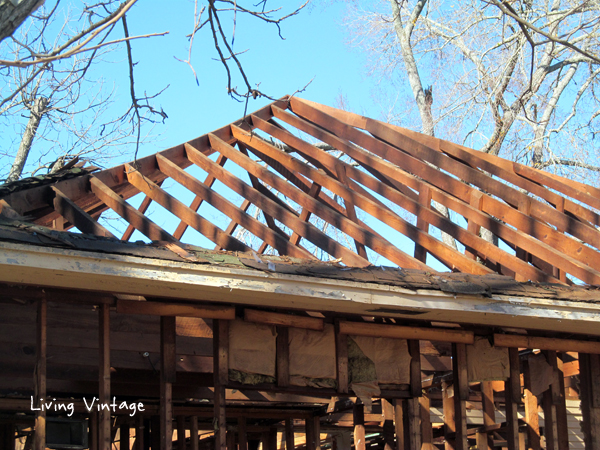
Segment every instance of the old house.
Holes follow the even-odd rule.
[[[95,449],[299,449],[554,449],[600,449],[600,230],[600,189],[435,138],[297,98],[283,98],[227,127],[151,156],[99,172],[76,166],[51,177],[26,180],[0,187],[0,449],[86,448]],[[119,216],[129,224],[122,236],[109,226],[111,216]],[[495,235],[498,246],[479,236],[482,228]],[[440,205],[450,210],[452,221],[440,211]]]

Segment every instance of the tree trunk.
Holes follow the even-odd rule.
[[[29,155],[30,150],[38,128],[44,114],[46,113],[49,99],[44,97],[39,97],[35,99],[31,108],[31,114],[22,138],[22,140],[18,151],[6,182],[10,182],[18,180],[21,176],[25,164]]]
[[[403,59],[411,88],[417,105],[422,122],[422,132],[427,135],[434,136],[434,124],[432,112],[432,108],[433,98],[430,90],[427,96],[423,88],[417,65],[411,45],[410,39],[414,25],[428,0],[420,0],[415,7],[407,24],[403,26],[398,0],[390,0],[392,8],[394,28],[400,43]],[[434,208],[445,217],[450,218],[448,208],[434,200],[432,203]],[[442,241],[456,250],[457,246],[455,239],[446,233],[442,232]]]
[[[20,0],[16,2],[13,0],[0,0],[0,42],[7,37],[11,36],[24,20],[43,4],[45,0]]]

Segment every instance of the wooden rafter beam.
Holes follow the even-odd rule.
[[[121,300],[117,300],[117,312],[125,314],[141,314],[161,316],[194,317],[206,319],[222,319],[233,320],[235,317],[235,308],[226,306],[198,305],[194,304],[168,303],[149,301]]]
[[[236,206],[216,192],[212,190],[167,159],[157,155],[157,159],[160,169],[192,192],[206,201],[259,238],[267,242],[281,254],[304,258],[313,259],[314,257],[305,250],[292,245],[280,234],[272,230],[250,215],[246,211]],[[224,241],[212,240],[223,248],[232,249],[232,245],[226,241],[235,239],[225,232],[218,230],[222,235],[228,238]],[[252,251],[252,249],[244,244],[245,248],[243,251]],[[199,230],[202,234],[206,234]],[[215,164],[217,167],[222,168]]]
[[[560,351],[566,352],[571,351],[594,354],[600,354],[600,342],[594,341],[588,341],[571,339],[551,338],[522,335],[498,334],[494,334],[494,345],[498,347],[526,348],[533,349]]]
[[[127,166],[127,175],[129,182],[156,202],[185,222],[213,242],[228,250],[237,251],[251,251],[252,249],[247,245],[227,234],[184,204],[155,184],[150,180],[146,178],[131,166]],[[158,154],[157,159],[161,161],[168,161]],[[171,165],[178,168],[175,164],[171,163]],[[187,173],[181,170],[181,173]]]
[[[115,238],[115,236],[95,220],[74,202],[70,199],[56,187],[52,186],[55,196],[53,200],[53,204],[56,211],[64,218],[76,227],[83,233],[92,234],[98,236],[110,237]]]
[[[176,243],[180,242],[141,213],[130,205],[99,179],[95,177],[90,177],[90,183],[92,192],[103,202],[139,231],[151,240],[159,240]]]
[[[150,197],[145,196],[137,210],[144,215],[149,207],[152,201]],[[121,239],[124,241],[128,241],[131,237],[135,229],[135,228],[129,223]],[[162,186],[162,181],[155,183],[159,186]],[[175,238],[179,240],[179,237]]]
[[[423,183],[412,175],[408,175],[404,170],[414,173],[431,182],[435,181],[431,187],[433,199],[509,241],[517,244],[543,259],[554,261],[568,272],[593,285],[600,274],[593,267],[598,266],[600,254],[587,246],[577,243],[577,248],[570,244],[577,242],[550,227],[487,195],[483,195],[483,212],[472,207],[469,203],[472,193],[479,191],[448,176],[410,155],[403,154],[402,158],[396,157],[397,150],[384,142],[375,140],[369,141],[370,149],[383,158],[392,159],[398,166],[369,155],[357,147],[349,145],[345,141],[322,130],[317,133],[315,128],[308,123],[280,111],[274,106],[273,111],[276,117],[344,151],[362,164],[373,167],[393,179],[400,181],[421,192]],[[342,124],[338,125],[338,133],[353,137],[358,141],[362,140],[359,135],[367,136]],[[335,119],[318,111],[309,110],[309,116],[316,120],[311,114],[318,116],[322,122]],[[488,214],[500,217],[521,231],[514,230],[491,218]]]
[[[245,143],[247,147],[258,150],[283,164],[288,170],[297,172],[326,188],[343,198],[349,201],[383,222],[422,245],[441,260],[452,261],[451,266],[456,266],[459,270],[482,274],[492,272],[425,233],[389,210],[383,209],[370,199],[350,190],[338,181],[318,171],[286,154],[268,143],[250,135],[241,129],[233,126],[233,133],[235,137]],[[318,203],[313,199],[307,196],[298,195],[298,192],[290,189],[290,185],[263,172],[262,176],[270,179],[270,183],[300,204],[353,238],[363,244],[402,267],[423,269],[426,265],[394,246],[388,241],[373,234],[348,218],[319,207]]]
[[[230,173],[217,165],[207,157],[190,146],[186,146],[188,158],[195,164],[207,171],[215,174],[219,180],[243,197],[249,200],[269,214],[276,217],[289,228],[297,232],[318,247],[337,258],[343,257],[348,265],[365,266],[369,263],[338,243],[312,225],[301,221],[296,215],[291,213],[272,200],[265,196]],[[215,136],[212,136],[211,141],[217,151],[224,149],[235,156],[245,159],[247,167],[254,167],[263,168],[246,157]]]
[[[339,332],[342,334],[375,337],[382,337],[402,339],[426,340],[467,344],[473,344],[474,340],[474,333],[469,331],[459,330],[453,330],[437,328],[412,327],[371,323],[339,321]]]

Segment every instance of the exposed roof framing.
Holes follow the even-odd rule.
[[[97,222],[101,214],[109,208],[122,217],[129,225],[121,239],[130,240],[135,228],[151,240],[181,243],[189,226],[213,242],[217,249],[263,253],[270,248],[280,254],[301,258],[331,257],[349,266],[368,266],[380,255],[400,267],[427,270],[428,253],[450,270],[481,275],[496,272],[524,281],[572,283],[571,278],[595,285],[600,285],[600,189],[438,139],[295,97],[279,100],[233,124],[157,154],[107,170],[7,194],[1,200],[4,209],[11,209],[39,225],[52,226],[54,221],[87,233],[111,237],[111,232]],[[172,230],[164,229],[145,214],[154,201],[181,220]],[[229,219],[229,223],[212,223],[201,207],[206,201]],[[498,247],[478,236],[481,226],[491,231],[501,240]],[[459,220],[451,221],[432,207],[433,201],[447,207]],[[458,250],[442,242],[439,231],[447,233],[459,242]],[[196,196],[189,205],[177,198],[183,187]],[[245,228],[253,237],[251,241],[237,239],[236,229]],[[137,209],[127,201],[141,192],[145,197]],[[207,174],[198,178],[189,168],[198,167]]]

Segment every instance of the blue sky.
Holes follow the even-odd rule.
[[[216,57],[209,28],[196,34],[192,55],[192,63],[198,75],[199,87],[196,83],[191,69],[184,63],[177,61],[175,57],[185,60],[189,54],[186,36],[193,28],[194,2],[189,0],[180,0],[170,4],[168,14],[158,14],[165,2],[149,0],[135,6],[128,19],[130,34],[143,34],[168,30],[170,35],[135,41],[133,45],[133,57],[139,63],[135,66],[136,88],[141,92],[143,88],[151,95],[169,85],[168,89],[154,102],[170,116],[164,125],[156,126],[152,133],[157,136],[141,148],[141,155],[149,154],[196,137],[240,118],[244,111],[244,105],[233,100],[226,94],[226,73],[221,63],[212,59]],[[369,97],[374,83],[365,74],[365,55],[346,44],[347,34],[343,24],[345,5],[341,3],[311,5],[282,24],[282,34],[285,40],[279,38],[275,27],[238,15],[234,50],[238,51],[249,50],[240,57],[252,85],[260,83],[259,89],[272,96],[277,97],[293,93],[311,82],[301,96],[322,103],[333,105],[340,94],[346,95],[352,105],[361,111],[376,110]],[[115,73],[120,94],[127,102],[128,90],[127,78]],[[270,101],[264,99],[250,101],[249,112],[254,111]],[[113,64],[114,71],[125,71],[123,64]],[[244,87],[238,76],[235,83],[241,92]],[[279,2],[297,6],[299,1]]]

